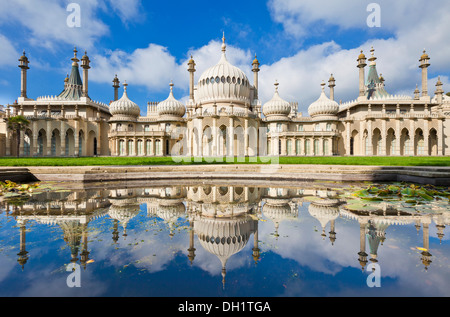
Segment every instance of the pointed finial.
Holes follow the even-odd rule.
[[[275,88],[275,92],[278,93],[278,88],[279,84],[277,80],[276,80],[274,84]]]
[[[321,87],[323,93],[324,91],[325,85],[326,85],[324,80],[322,80]]]
[[[173,89],[174,83],[173,85],[172,79],[169,85],[170,87],[170,93],[173,94]]]
[[[128,86],[126,79],[123,84],[124,90],[125,92],[127,90],[127,86]]]
[[[226,49],[225,39],[225,35],[223,31],[222,46],[222,52],[225,53]]]

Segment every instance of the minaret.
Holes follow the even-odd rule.
[[[328,86],[330,90],[330,97],[329,99],[334,101],[334,93],[335,81],[335,77],[334,79],[333,75],[332,73],[328,81],[329,85]]]
[[[89,259],[89,255],[90,253],[88,250],[88,238],[87,223],[83,223],[85,224],[82,224],[82,232],[83,248],[82,252],[80,254],[80,264],[84,267],[82,268],[86,269],[86,264]]]
[[[192,265],[195,257],[195,250],[196,250],[194,246],[194,222],[190,220],[189,223],[190,224],[189,227],[190,227],[189,232],[189,248],[187,249],[188,253],[188,258],[189,260],[191,265]]]
[[[330,221],[330,227],[329,238],[332,245],[334,245],[334,243],[336,239],[335,225],[335,221],[334,219]]]
[[[85,53],[81,59],[81,66],[83,69],[83,89],[82,96],[88,98],[89,98],[88,93],[88,69],[90,69],[90,61],[86,51],[85,52]]]
[[[117,74],[116,74],[114,79],[113,79],[114,95],[114,101],[117,101],[118,99],[118,90],[120,86],[119,84],[120,82],[117,76]]]
[[[190,74],[190,82],[189,89],[190,93],[189,95],[189,99],[193,104],[194,102],[194,74],[196,70],[195,67],[196,65],[193,59],[192,54],[191,57],[189,61],[188,62],[188,71]]]
[[[437,103],[441,104],[443,100],[443,96],[444,90],[442,88],[443,84],[440,79],[440,75],[436,84],[436,92],[435,90],[436,99]]]
[[[258,73],[260,70],[259,65],[260,67],[260,64],[257,58],[256,54],[255,53],[255,58],[252,63],[252,71],[254,74],[254,84],[255,90],[254,99],[258,100]]]
[[[419,60],[420,63],[419,68],[423,69],[422,70],[422,97],[426,97],[428,96],[427,81],[427,69],[430,65],[429,61],[430,59],[425,50],[424,50],[422,55],[420,59]],[[427,99],[429,98],[424,98]]]
[[[25,54],[25,51],[23,51],[23,55],[19,58],[20,65],[19,63],[18,67],[21,68],[21,92],[20,97],[24,98],[25,100],[27,97],[27,70],[29,69],[28,65],[29,61]]]
[[[365,252],[366,242],[366,237],[365,232],[367,223],[364,221],[359,223],[360,225],[360,252],[358,252],[359,258],[359,262],[362,268],[362,271],[364,271],[364,269],[368,261],[367,262],[367,258],[368,254]]]
[[[361,52],[357,60],[358,61],[358,65],[357,66],[359,69],[359,95],[358,100],[364,100],[365,94],[365,71],[364,69],[367,64],[366,63],[366,58],[361,49]]]
[[[255,222],[256,229],[254,233],[254,245],[252,249],[253,253],[252,254],[255,264],[256,264],[260,257],[260,249],[258,246],[258,222],[256,219]]]
[[[26,236],[25,238],[26,232],[26,220],[19,220],[18,222],[20,229],[20,252],[17,254],[19,257],[17,261],[21,266],[23,272],[24,266],[27,262],[29,258],[28,253],[26,250]]]
[[[423,220],[422,226],[423,224],[423,247],[425,250],[421,252],[421,258],[423,265],[424,263],[425,270],[428,270],[428,266],[432,263],[431,258],[432,255],[429,251],[429,228],[430,220],[428,219],[424,221]]]

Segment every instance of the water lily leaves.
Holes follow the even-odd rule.
[[[348,194],[347,209],[352,210],[357,210],[361,211],[368,210],[379,209],[379,203],[383,202],[391,207],[400,211],[426,212],[431,213],[441,212],[448,210],[448,206],[450,198],[450,194],[447,188],[442,188],[429,185],[422,185],[403,183],[383,184],[371,185],[366,188],[359,188]],[[368,207],[371,203],[373,208]]]

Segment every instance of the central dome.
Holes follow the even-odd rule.
[[[225,53],[226,51],[225,38],[223,38],[222,51],[222,56],[218,64],[206,70],[200,77],[197,88],[196,102],[206,103],[221,102],[219,101],[242,103],[240,104],[250,103],[250,84],[248,78],[242,70],[228,62]]]

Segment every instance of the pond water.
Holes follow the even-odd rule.
[[[248,297],[351,296],[446,296],[450,295],[449,236],[450,209],[447,198],[440,199],[440,208],[410,212],[407,208],[397,209],[378,201],[371,201],[372,206],[378,204],[379,209],[359,210],[345,207],[352,191],[363,188],[368,184],[321,183],[273,184],[192,183],[180,184],[154,183],[100,184],[81,185],[58,183],[43,183],[31,194],[18,197],[0,197],[0,296],[71,296]]]

